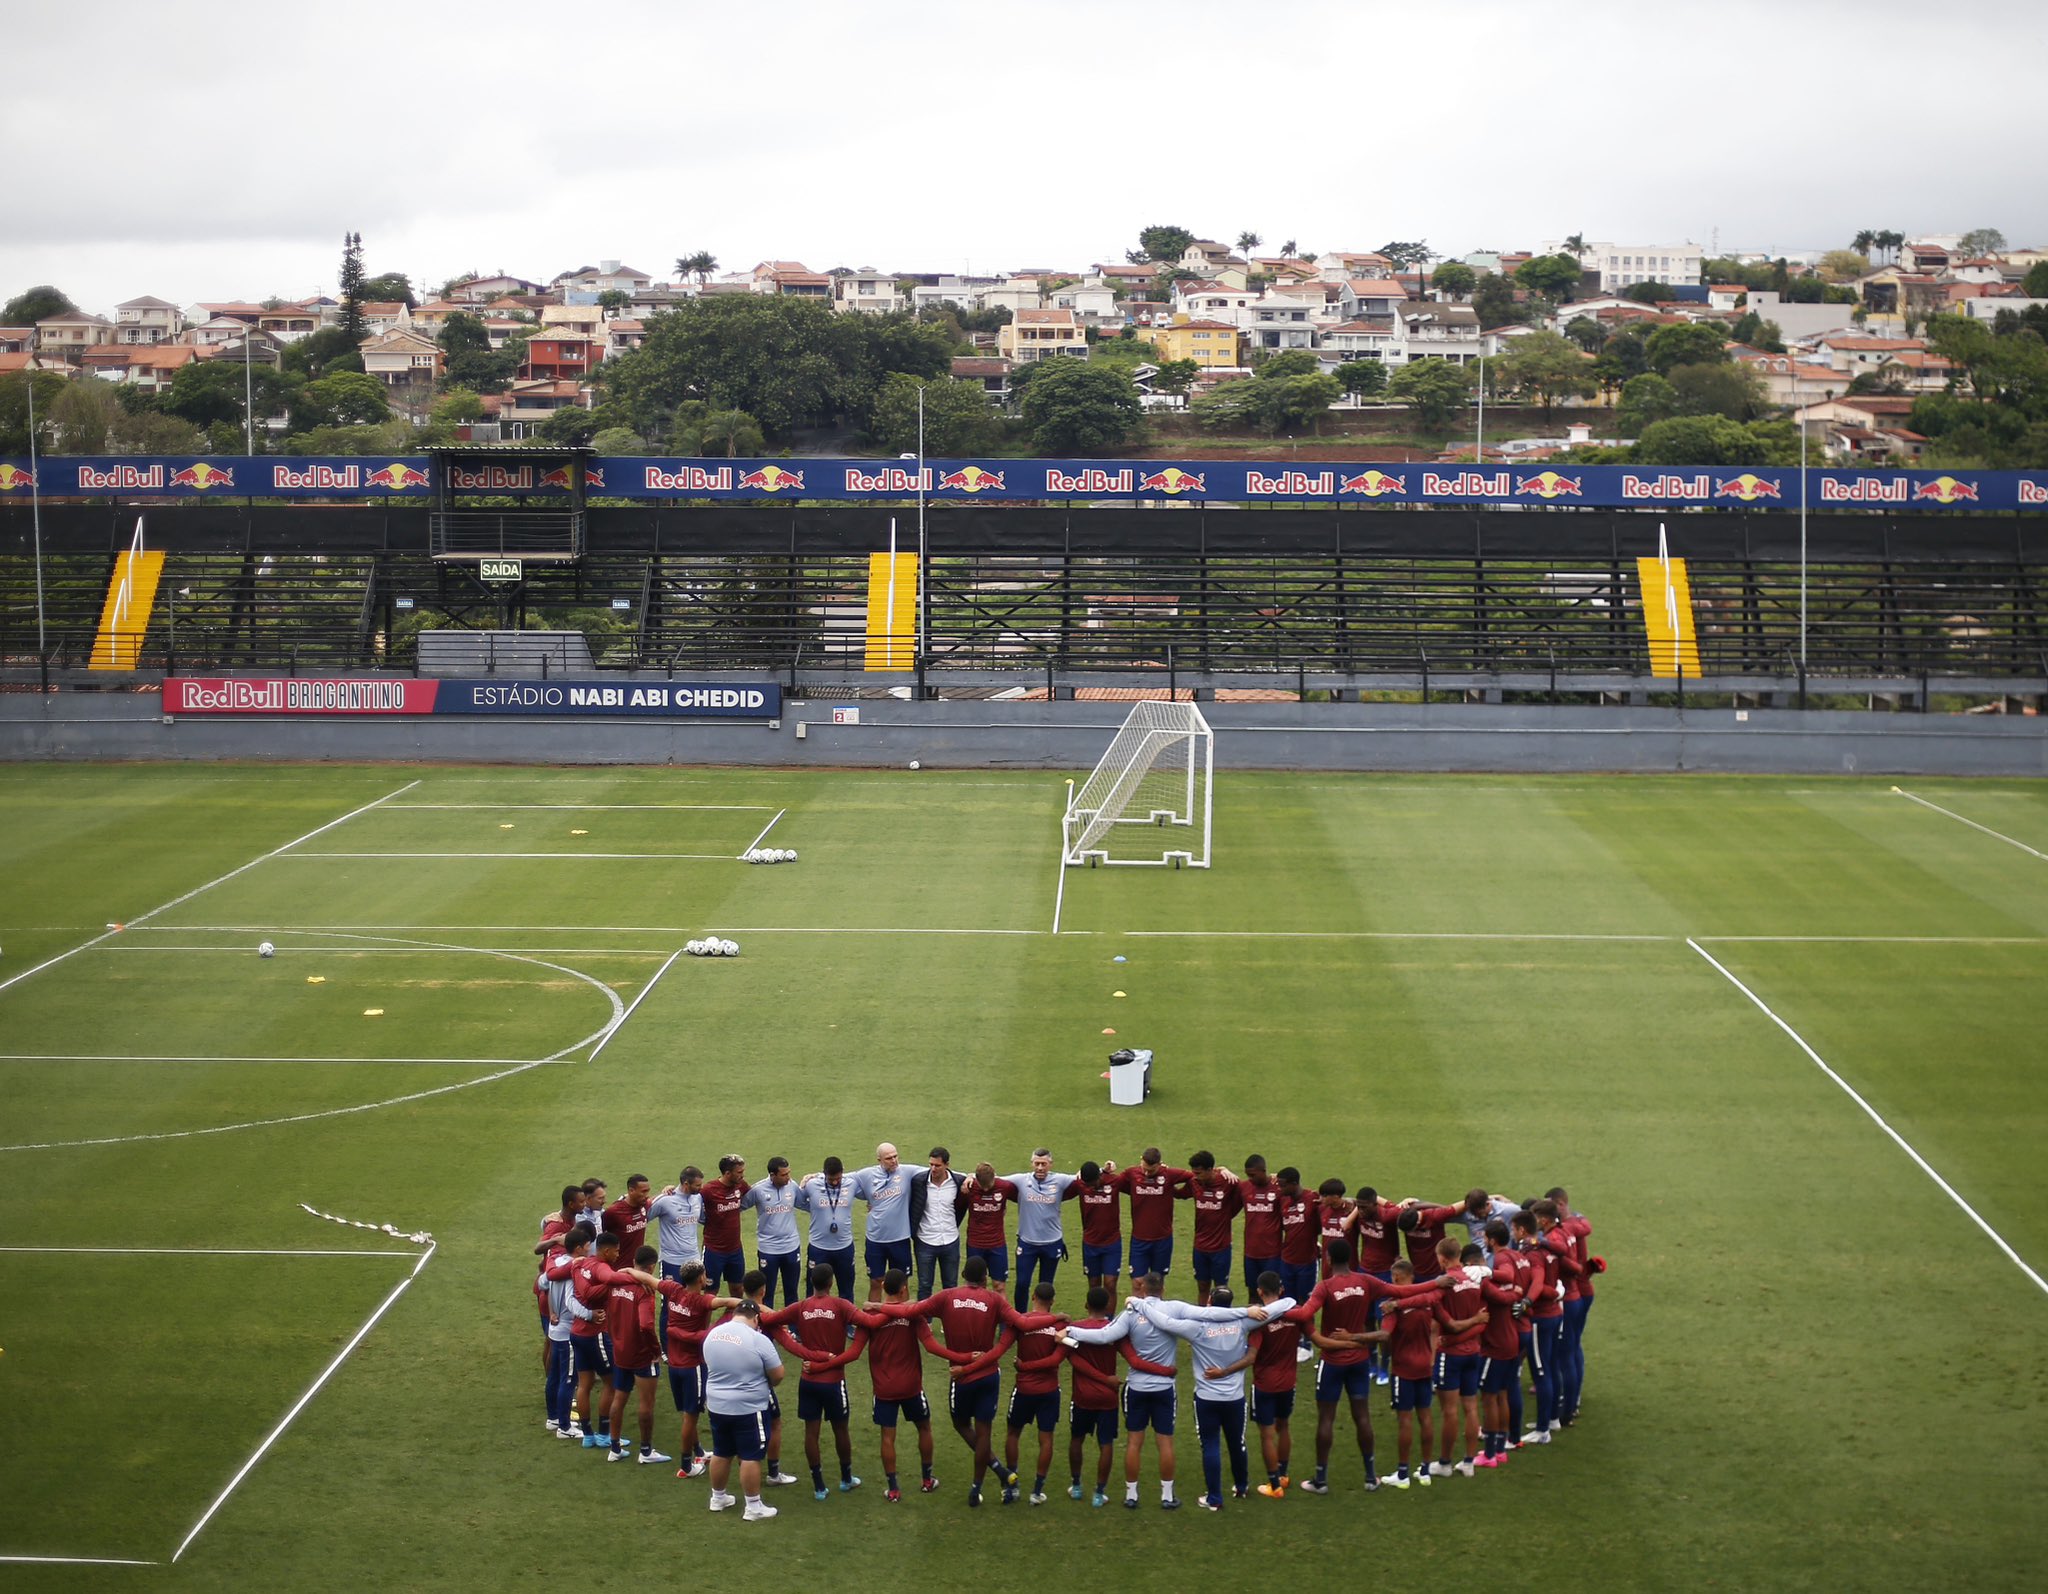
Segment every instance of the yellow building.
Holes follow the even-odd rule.
[[[1235,327],[1220,321],[1194,319],[1177,314],[1169,324],[1156,325],[1139,336],[1148,337],[1157,352],[1160,363],[1190,359],[1203,368],[1234,368],[1240,365],[1240,333]]]

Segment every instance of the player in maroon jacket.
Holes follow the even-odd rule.
[[[886,1481],[886,1499],[893,1503],[901,1499],[897,1468],[897,1430],[899,1414],[911,1422],[918,1434],[922,1492],[931,1493],[939,1486],[933,1471],[934,1450],[929,1401],[924,1392],[920,1343],[943,1357],[943,1350],[933,1338],[929,1322],[923,1318],[885,1317],[857,1310],[854,1321],[868,1331],[868,1355],[873,1394],[873,1420],[880,1433],[880,1453]],[[890,1268],[883,1273],[884,1304],[901,1306],[908,1301],[909,1278],[902,1270]]]
[[[1175,1191],[1189,1176],[1189,1170],[1163,1165],[1159,1148],[1150,1146],[1142,1154],[1140,1164],[1125,1171],[1131,1209],[1130,1270],[1133,1296],[1145,1295],[1147,1274],[1158,1274],[1162,1279],[1169,1273],[1172,1253]]]
[[[1397,1471],[1380,1481],[1398,1489],[1431,1482],[1427,1463],[1435,1443],[1430,1372],[1436,1355],[1439,1297],[1390,1301],[1379,1317],[1393,1377],[1392,1404],[1397,1420]],[[1414,1284],[1414,1264],[1403,1258],[1397,1259],[1391,1271],[1395,1285]],[[1421,1468],[1412,1474],[1410,1459],[1417,1427],[1421,1437]]]
[[[970,1257],[962,1265],[962,1285],[917,1302],[875,1303],[871,1316],[936,1318],[944,1332],[944,1345],[934,1342],[928,1347],[952,1366],[948,1410],[957,1433],[974,1454],[974,1480],[969,1492],[969,1507],[980,1506],[982,1479],[992,1470],[1007,1489],[1017,1486],[1017,1474],[992,1456],[992,1427],[1000,1392],[1000,1374],[985,1372],[968,1379],[964,1370],[994,1350],[999,1356],[1014,1340],[1018,1315],[1005,1295],[987,1287],[987,1270],[980,1258]]]
[[[1244,1174],[1236,1186],[1244,1219],[1243,1241],[1246,1294],[1256,1300],[1259,1276],[1269,1269],[1278,1273],[1282,1248],[1281,1193],[1279,1184],[1268,1175],[1265,1157],[1254,1153],[1245,1159]]]
[[[673,1400],[680,1419],[678,1478],[702,1476],[707,1464],[698,1437],[700,1415],[705,1411],[706,1377],[701,1348],[715,1310],[736,1308],[743,1297],[717,1296],[706,1285],[702,1263],[692,1262],[681,1265],[677,1279],[659,1279],[656,1289],[669,1308],[664,1336],[669,1382]]]
[[[1320,1202],[1314,1194],[1303,1189],[1298,1169],[1284,1166],[1275,1177],[1281,1189],[1280,1210],[1282,1231],[1281,1272],[1283,1293],[1296,1301],[1306,1300],[1316,1286],[1320,1239]],[[1315,1353],[1306,1342],[1298,1348],[1298,1360],[1309,1361]]]
[[[1464,1213],[1463,1205],[1438,1205],[1412,1199],[1402,1202],[1398,1211],[1397,1227],[1418,1281],[1426,1281],[1438,1277],[1446,1270],[1439,1253],[1441,1243],[1446,1237],[1446,1223]]]
[[[637,1274],[632,1269],[618,1267],[618,1240],[612,1233],[597,1235],[592,1250],[580,1250],[575,1242],[582,1224],[568,1236],[572,1262],[570,1277],[573,1295],[588,1315],[575,1318],[571,1326],[572,1359],[576,1375],[576,1408],[585,1434],[584,1447],[610,1449],[611,1441],[609,1415],[612,1362],[605,1340],[607,1297],[613,1284],[636,1277],[651,1288],[658,1281],[650,1274]],[[591,1389],[601,1378],[608,1387],[598,1403],[598,1420],[593,1426]]]
[[[1334,1272],[1286,1316],[1307,1326],[1321,1311],[1321,1324],[1308,1330],[1311,1340],[1325,1352],[1317,1381],[1318,1418],[1316,1475],[1299,1486],[1309,1493],[1329,1493],[1328,1463],[1338,1399],[1348,1397],[1355,1433],[1365,1465],[1367,1491],[1377,1490],[1380,1482],[1373,1463],[1374,1436],[1367,1399],[1373,1382],[1369,1356],[1375,1337],[1375,1319],[1379,1301],[1440,1293],[1444,1281],[1397,1286],[1351,1269],[1352,1254],[1347,1240],[1330,1241],[1326,1251]]]
[[[608,1407],[611,1433],[608,1461],[626,1461],[632,1454],[623,1434],[628,1391],[635,1393],[640,1441],[639,1464],[665,1463],[669,1458],[653,1448],[654,1400],[661,1353],[656,1311],[658,1250],[642,1245],[634,1255],[635,1267],[614,1278],[605,1295],[605,1321],[612,1340],[614,1367]]]
[[[1253,1369],[1253,1420],[1259,1429],[1268,1482],[1257,1487],[1262,1497],[1281,1499],[1288,1487],[1291,1456],[1291,1420],[1299,1376],[1297,1351],[1302,1339],[1302,1326],[1286,1319],[1269,1317],[1254,1335],[1256,1347]],[[1269,1308],[1284,1295],[1279,1272],[1268,1268],[1257,1280],[1257,1301]]]
[[[1042,1281],[1034,1287],[1033,1300],[1038,1309],[1017,1319],[1016,1372],[1006,1421],[1005,1462],[1013,1478],[1017,1476],[1022,1433],[1035,1422],[1039,1430],[1038,1456],[1031,1505],[1045,1503],[1044,1484],[1050,1466],[1059,1414],[1059,1336],[1068,1321],[1053,1310],[1057,1292],[1054,1284]],[[962,1383],[999,1370],[1000,1354],[994,1351],[960,1370]],[[1003,1489],[1002,1504],[1015,1504],[1019,1488],[1010,1484]]]
[[[1091,1504],[1100,1508],[1108,1503],[1107,1487],[1117,1443],[1117,1416],[1121,1403],[1115,1364],[1119,1356],[1134,1369],[1161,1377],[1173,1377],[1175,1369],[1138,1356],[1127,1337],[1108,1344],[1058,1345],[1058,1356],[1072,1368],[1072,1409],[1068,1455],[1071,1474],[1070,1499],[1084,1499],[1082,1468],[1085,1441],[1092,1436],[1098,1441],[1096,1481]],[[1112,1320],[1113,1297],[1108,1289],[1094,1284],[1086,1295],[1088,1317],[1073,1326],[1092,1329],[1107,1327]]]
[[[1082,1247],[1085,1279],[1090,1289],[1101,1288],[1107,1292],[1109,1312],[1115,1309],[1118,1279],[1122,1270],[1122,1236],[1120,1198],[1131,1180],[1128,1170],[1119,1172],[1113,1162],[1102,1166],[1088,1160],[1080,1165],[1080,1180],[1073,1189],[1080,1203],[1082,1215]]]
[[[602,1214],[602,1232],[616,1234],[619,1240],[621,1258],[633,1259],[645,1241],[652,1195],[649,1178],[642,1173],[629,1176],[626,1196],[604,1208]]]
[[[1333,1271],[1330,1254],[1332,1245],[1344,1244],[1348,1261],[1350,1254],[1350,1233],[1356,1218],[1356,1210],[1346,1193],[1346,1181],[1335,1177],[1322,1181],[1317,1190],[1316,1218],[1320,1248],[1320,1278],[1327,1279]]]
[[[992,1285],[1003,1285],[1008,1279],[1009,1252],[1006,1228],[1006,1208],[1016,1201],[1016,1188],[1010,1181],[998,1178],[991,1163],[984,1161],[977,1165],[966,1187],[967,1206],[966,1257],[981,1257]]]
[[[1374,1187],[1362,1186],[1355,1194],[1352,1203],[1350,1236],[1355,1268],[1385,1282],[1391,1281],[1391,1271],[1401,1249],[1398,1221],[1402,1208],[1397,1204],[1381,1200]],[[1385,1386],[1390,1382],[1389,1347],[1384,1342],[1374,1347],[1372,1359],[1376,1383]]]
[[[810,1274],[810,1295],[781,1309],[761,1314],[762,1326],[774,1329],[774,1339],[799,1358],[798,1418],[804,1424],[804,1446],[816,1500],[825,1501],[831,1496],[823,1475],[820,1436],[821,1421],[831,1423],[840,1472],[839,1490],[851,1493],[863,1481],[853,1473],[850,1431],[850,1398],[842,1370],[866,1349],[867,1335],[852,1304],[836,1294],[836,1275],[830,1264],[813,1264]]]
[[[1556,1187],[1546,1193],[1545,1201],[1555,1208],[1553,1228],[1544,1230],[1547,1244],[1554,1233],[1562,1235],[1577,1265],[1577,1272],[1567,1271],[1563,1326],[1560,1338],[1560,1363],[1564,1381],[1564,1397],[1559,1415],[1564,1427],[1574,1425],[1582,1398],[1584,1370],[1583,1336],[1586,1319],[1594,1300],[1596,1267],[1590,1253],[1591,1222],[1572,1210],[1564,1187]],[[1536,1204],[1540,1226],[1543,1219],[1543,1203]]]
[[[1217,1167],[1213,1154],[1203,1149],[1190,1157],[1190,1176],[1176,1187],[1176,1197],[1193,1201],[1196,1217],[1193,1250],[1193,1271],[1197,1289],[1197,1304],[1206,1308],[1215,1285],[1229,1285],[1232,1262],[1232,1222],[1243,1204],[1236,1175]]]
[[[1492,1464],[1497,1465],[1502,1456],[1521,1445],[1523,1405],[1519,1366],[1530,1354],[1531,1334],[1526,1316],[1528,1298],[1538,1282],[1530,1256],[1514,1247],[1511,1226],[1502,1219],[1489,1219],[1484,1230],[1492,1255],[1493,1280],[1498,1286],[1515,1291],[1517,1304],[1514,1322],[1516,1333],[1516,1362],[1502,1371],[1489,1361],[1482,1389],[1503,1396],[1499,1414],[1507,1420],[1497,1431]]]

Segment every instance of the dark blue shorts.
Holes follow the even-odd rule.
[[[1206,1252],[1198,1249],[1192,1253],[1193,1276],[1198,1285],[1229,1285],[1233,1255],[1231,1247],[1217,1251]]]
[[[968,1246],[965,1250],[965,1260],[979,1259],[984,1262],[990,1282],[996,1284],[1006,1283],[1009,1275],[1009,1255],[1005,1249]]]
[[[1028,1275],[1036,1266],[1040,1280],[1050,1279],[1059,1262],[1066,1258],[1067,1252],[1064,1241],[1042,1244],[1019,1241],[1016,1251],[1017,1263],[1021,1275]]]
[[[1342,1396],[1361,1401],[1367,1398],[1374,1384],[1373,1371],[1369,1362],[1364,1361],[1338,1366],[1325,1359],[1319,1364],[1316,1385],[1316,1399],[1319,1404],[1335,1404]]]
[[[668,1371],[669,1382],[675,1407],[679,1413],[696,1414],[704,1411],[707,1382],[706,1369],[701,1366],[680,1368],[671,1365]]]
[[[1123,1394],[1123,1413],[1126,1430],[1134,1432],[1142,1431],[1149,1426],[1158,1434],[1170,1437],[1174,1433],[1177,1410],[1177,1390],[1144,1391],[1134,1390],[1126,1383]]]
[[[1440,1353],[1436,1359],[1433,1375],[1434,1387],[1440,1391],[1467,1396],[1476,1395],[1480,1390],[1484,1358],[1476,1353],[1455,1355]]]
[[[948,1410],[956,1420],[993,1422],[1000,1398],[1000,1374],[991,1373],[970,1381],[954,1381],[949,1385]]]
[[[1271,1392],[1254,1389],[1252,1401],[1253,1421],[1257,1426],[1266,1427],[1291,1418],[1295,1403],[1296,1393],[1293,1389],[1279,1392]]]
[[[735,1294],[748,1267],[744,1250],[724,1252],[706,1250],[704,1254],[705,1282],[715,1289],[722,1285],[731,1285]]]
[[[1113,1278],[1119,1276],[1122,1266],[1122,1247],[1120,1242],[1105,1246],[1083,1245],[1084,1275],[1089,1278]]]
[[[849,1245],[835,1249],[828,1249],[812,1246],[808,1252],[808,1266],[826,1265],[832,1269],[839,1294],[851,1299],[855,1272],[853,1248]]]
[[[617,1390],[628,1391],[633,1389],[637,1380],[644,1379],[652,1381],[657,1375],[658,1368],[654,1363],[643,1367],[615,1366],[612,1370],[612,1386]]]
[[[873,1403],[872,1420],[876,1426],[890,1428],[897,1426],[899,1413],[914,1426],[924,1426],[930,1422],[930,1406],[927,1398],[922,1392],[914,1396],[898,1400],[877,1398]]]
[[[1129,1250],[1131,1277],[1140,1278],[1154,1271],[1163,1277],[1169,1274],[1173,1249],[1173,1238],[1169,1236],[1156,1240],[1131,1239]]]
[[[836,1425],[845,1423],[850,1416],[850,1398],[845,1383],[826,1383],[800,1379],[798,1385],[797,1413],[799,1422],[826,1420]]]
[[[865,1242],[865,1263],[870,1280],[878,1279],[892,1267],[914,1277],[910,1242],[907,1237],[901,1240],[881,1241],[870,1239]]]
[[[723,1458],[759,1461],[765,1453],[769,1429],[769,1414],[762,1411],[739,1414],[724,1414],[712,1412],[709,1417],[713,1454]]]
[[[1505,1393],[1514,1388],[1518,1376],[1519,1358],[1497,1359],[1488,1357],[1483,1359],[1484,1365],[1481,1382],[1481,1391],[1488,1394]]]
[[[1411,1379],[1396,1376],[1393,1380],[1393,1408],[1396,1412],[1425,1410],[1431,1406],[1433,1397],[1430,1378]]]
[[[1031,1393],[1013,1389],[1007,1415],[1007,1424],[1010,1429],[1021,1430],[1035,1422],[1042,1433],[1051,1433],[1057,1429],[1061,1398],[1059,1392]]]
[[[587,1372],[602,1377],[610,1372],[610,1363],[603,1340],[600,1335],[572,1336],[570,1340],[573,1370],[579,1377]]]
[[[1093,1436],[1105,1445],[1114,1444],[1118,1436],[1117,1413],[1113,1410],[1101,1410],[1076,1406],[1071,1410],[1070,1435],[1083,1440]]]
[[[1282,1292],[1286,1293],[1286,1273],[1278,1258],[1264,1258],[1247,1255],[1244,1260],[1244,1278],[1249,1299],[1255,1301],[1257,1297],[1257,1281],[1263,1272],[1273,1271],[1282,1281]]]
[[[1307,1300],[1318,1282],[1317,1265],[1313,1262],[1302,1264],[1282,1263],[1283,1293],[1299,1304]]]

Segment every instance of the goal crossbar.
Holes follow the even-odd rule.
[[[1148,700],[1136,703],[1085,783],[1072,796],[1063,818],[1063,862],[1068,865],[1108,864],[1209,867],[1214,732],[1193,703]]]

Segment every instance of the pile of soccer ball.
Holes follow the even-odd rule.
[[[738,943],[731,940],[713,937],[704,939],[694,939],[686,943],[685,950],[689,955],[702,957],[737,956],[740,950]]]
[[[761,848],[752,848],[744,856],[746,861],[757,864],[793,863],[798,861],[798,852],[793,849]]]

